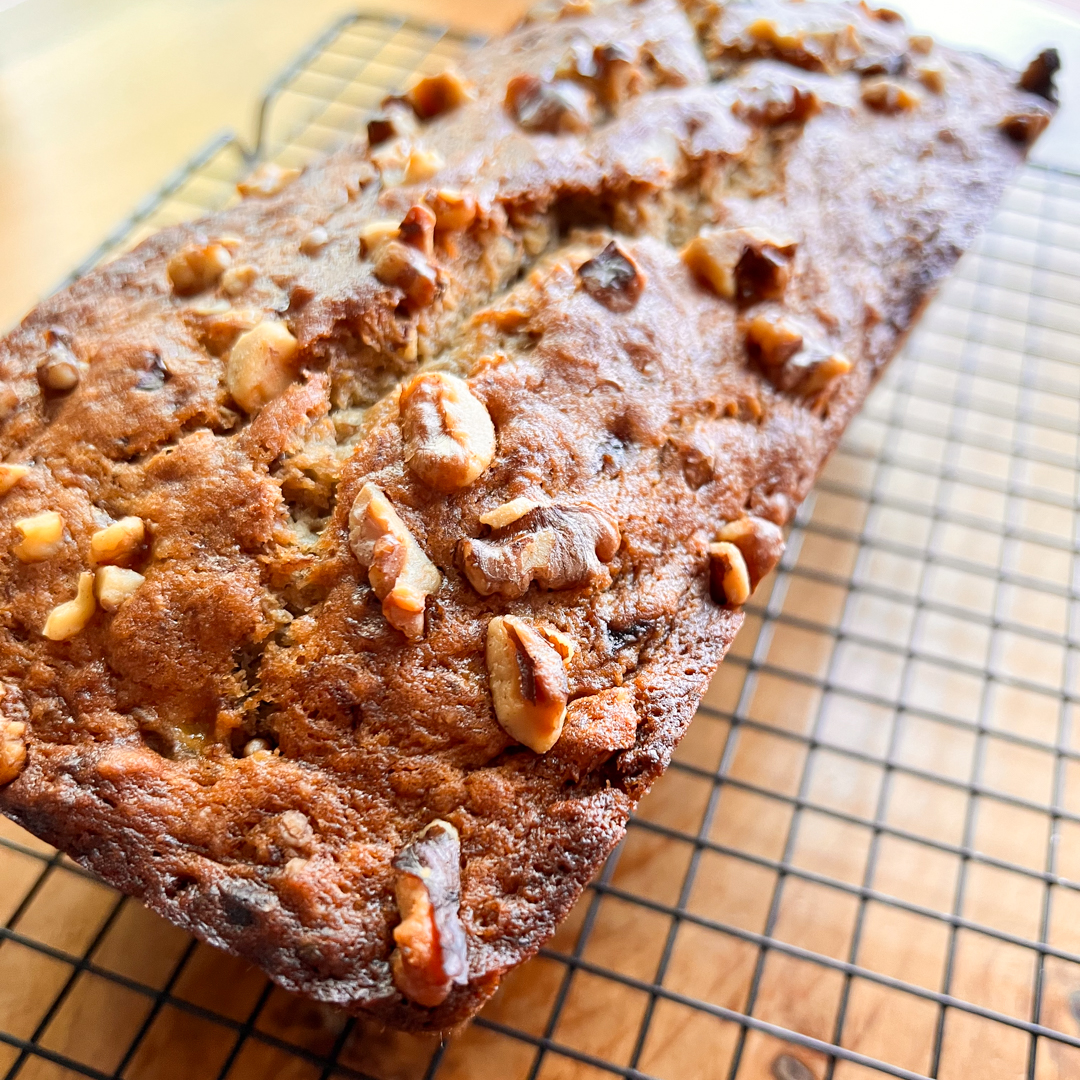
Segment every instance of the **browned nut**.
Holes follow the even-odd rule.
[[[916,68],[913,73],[916,79],[927,89],[936,94],[944,93],[946,86],[946,77],[944,68],[936,65],[926,65]]]
[[[398,222],[384,219],[368,222],[362,227],[359,234],[362,255],[370,255],[385,243],[399,237],[400,227]]]
[[[434,300],[437,289],[437,273],[421,252],[396,240],[390,240],[380,245],[373,255],[375,277],[385,284],[400,289],[404,295],[404,302],[409,309],[416,310],[430,305]]]
[[[491,540],[465,539],[458,546],[458,562],[472,586],[483,596],[498,594],[516,599],[526,593],[533,581],[548,589],[585,588],[603,589],[611,583],[611,575],[606,565],[614,557],[622,541],[617,523],[605,513],[588,505],[569,507],[553,505],[537,507],[510,523],[501,536]]]
[[[468,981],[468,961],[467,940],[460,919],[460,842],[456,829],[448,822],[436,818],[393,861],[398,874],[395,884],[395,896],[401,920],[393,932],[396,948],[391,956],[391,971],[396,986],[404,996],[422,1006],[433,1007],[442,1003],[454,985],[466,985]]]
[[[145,541],[146,533],[144,521],[137,516],[128,516],[92,534],[90,544],[90,557],[92,565],[100,565],[126,562],[139,550]]]
[[[480,523],[488,526],[495,530],[505,528],[525,515],[540,506],[549,504],[548,500],[540,501],[524,497],[520,497],[502,504],[479,516]]]
[[[1021,89],[1039,96],[1052,103],[1057,104],[1056,90],[1053,80],[1061,65],[1060,56],[1056,49],[1051,48],[1042,51],[1027,67],[1021,77],[1019,84]]]
[[[302,170],[295,168],[286,168],[271,162],[259,166],[244,180],[237,184],[237,190],[243,196],[268,197],[277,194],[301,175]]]
[[[284,393],[296,378],[295,360],[299,344],[283,323],[269,320],[260,323],[239,337],[230,351],[226,367],[226,381],[229,392],[237,404],[248,413],[253,413]]]
[[[13,547],[13,551],[19,560],[25,563],[43,561],[55,555],[62,548],[65,523],[63,517],[58,513],[51,510],[15,521],[13,526],[22,538]]]
[[[757,228],[706,230],[685,246],[680,256],[691,271],[723,298],[745,304],[782,297],[790,277],[790,261],[798,247],[795,241]]]
[[[44,360],[37,370],[38,383],[47,395],[60,395],[70,393],[78,386],[81,376],[79,365],[75,357],[64,344],[58,343],[49,349]]]
[[[873,79],[864,83],[861,90],[862,101],[872,110],[886,114],[893,114],[914,110],[920,105],[921,100],[918,94],[904,85],[888,79]]]
[[[512,78],[508,85],[505,103],[508,112],[524,130],[552,134],[583,133],[590,129],[592,94],[570,80],[545,81],[529,74]]]
[[[29,466],[12,464],[0,464],[0,497],[4,496],[16,486],[30,471]]]
[[[96,609],[96,603],[94,593],[94,574],[88,571],[80,573],[77,586],[77,594],[72,600],[59,604],[49,613],[42,632],[44,637],[54,641],[67,640],[82,631],[92,618]]]
[[[436,175],[445,166],[445,160],[439,152],[433,149],[414,148],[410,153],[405,168],[403,182],[407,184],[419,183]]]
[[[908,40],[909,50],[916,55],[928,55],[933,49],[934,43],[933,38],[927,35],[911,35]]]
[[[836,380],[849,373],[853,369],[849,359],[841,354],[815,354],[808,351],[794,358],[791,367],[792,373],[796,378],[794,388],[807,397],[818,395],[832,388]]]
[[[757,359],[766,370],[780,367],[785,364],[803,348],[803,336],[799,330],[785,321],[761,315],[752,319],[747,328],[746,337],[748,349],[753,357]]]
[[[382,610],[389,623],[413,641],[423,636],[426,598],[441,587],[442,575],[419,546],[383,492],[370,482],[365,484],[357,496],[350,511],[350,547],[358,561],[368,569],[370,585],[382,604]]]
[[[300,240],[299,249],[302,254],[310,257],[314,257],[321,253],[329,241],[328,231],[322,226],[315,226]]]
[[[740,606],[747,600],[752,592],[748,570],[743,556],[739,548],[731,542],[721,541],[709,545],[710,565],[710,589],[712,597],[717,603],[728,606]]]
[[[299,810],[289,810],[271,817],[253,828],[247,835],[245,849],[253,861],[261,865],[284,865],[293,859],[310,857],[316,849],[316,836],[308,816]],[[243,750],[245,758],[260,755],[259,760],[271,760],[270,745],[264,739],[251,739]],[[257,743],[250,753],[248,748]]]
[[[435,215],[435,228],[436,232],[462,231],[470,227],[477,218],[478,208],[473,196],[450,189],[442,189],[433,196],[429,196],[428,201]]]
[[[745,122],[756,125],[773,126],[788,123],[804,123],[822,110],[820,100],[814,91],[806,88],[767,81],[763,85],[746,87],[732,105],[732,113]]]
[[[432,256],[434,249],[434,236],[436,221],[435,214],[426,206],[414,205],[406,214],[400,225],[398,234],[401,242],[416,249],[428,257]]]
[[[621,44],[596,45],[593,53],[595,72],[592,81],[599,99],[607,108],[612,109],[630,98],[639,95],[645,87],[645,79],[636,64],[636,55]]]
[[[564,651],[540,629],[521,619],[510,615],[494,617],[487,626],[486,659],[495,714],[499,723],[510,736],[538,753],[544,753],[554,745],[561,733],[566,713],[568,690]]]
[[[8,720],[0,717],[0,787],[7,785],[16,779],[24,768],[27,758],[25,737],[27,725],[21,721]]]
[[[755,590],[761,579],[775,567],[783,553],[785,545],[782,530],[773,522],[757,516],[749,515],[724,524],[717,534],[716,541],[732,543],[739,549],[744,559],[749,578],[751,592]]]
[[[632,309],[638,301],[645,286],[645,276],[637,265],[618,245],[615,241],[611,241],[600,253],[580,266],[577,272],[584,288],[594,300],[616,313],[623,313]]]
[[[1032,109],[1032,111],[1009,114],[998,125],[1003,132],[1013,141],[1025,146],[1031,145],[1042,133],[1048,125],[1050,117],[1047,112]]]
[[[747,347],[749,356],[759,364],[771,383],[779,390],[817,398],[817,404],[822,404],[835,387],[836,380],[851,371],[852,364],[845,356],[804,340],[802,333],[791,324],[765,316],[758,316],[751,321],[747,329]]]
[[[225,271],[221,279],[221,289],[224,294],[231,297],[239,296],[251,286],[258,277],[258,269],[254,266],[245,264],[240,266],[231,267]]]
[[[174,254],[168,261],[167,272],[174,292],[181,296],[191,295],[209,288],[217,283],[232,261],[231,253],[225,245],[216,242],[204,245],[191,245]]]
[[[404,459],[412,471],[429,486],[438,491],[447,492],[469,485],[487,468],[495,454],[495,430],[487,409],[473,394],[465,381],[445,372],[428,372],[416,376],[402,391],[399,400],[399,411],[404,447]]]
[[[108,612],[116,612],[145,580],[144,576],[133,570],[113,565],[101,566],[96,572],[94,590],[97,600],[102,609]]]
[[[367,125],[369,147],[373,148],[396,138],[415,134],[419,130],[415,115],[411,107],[406,108],[400,101],[395,99],[384,103],[385,111],[373,116]]]
[[[408,91],[404,94],[404,100],[408,102],[421,120],[427,120],[453,110],[470,101],[476,99],[471,87],[456,71],[448,70],[439,74],[422,78]]]

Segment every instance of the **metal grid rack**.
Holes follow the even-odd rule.
[[[747,622],[667,774],[642,804],[623,843],[542,955],[512,974],[478,1020],[447,1043],[382,1031],[276,989],[258,971],[189,939],[7,822],[0,824],[0,1069],[9,1080],[67,1077],[447,1080],[599,1078],[835,1080],[876,1077],[1080,1077],[1080,239],[1080,178],[1029,166],[976,250],[966,257],[853,427],[797,519],[782,566],[749,607]],[[304,163],[350,136],[385,92],[463,52],[472,39],[402,21],[360,16],[339,22],[275,84],[260,117],[255,152],[224,135],[180,171],[97,251],[86,266],[158,228],[224,206],[255,156]]]

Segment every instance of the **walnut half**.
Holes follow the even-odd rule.
[[[357,496],[350,511],[350,547],[358,561],[368,569],[370,585],[382,603],[382,610],[389,623],[413,640],[421,638],[424,632],[424,615],[427,596],[436,592],[442,584],[442,575],[420,547],[382,491],[370,482],[365,484]]]
[[[750,592],[754,591],[759,583],[776,565],[784,552],[785,544],[782,529],[772,521],[752,515],[747,515],[723,525],[717,534],[717,541],[733,544],[742,554],[748,573]]]
[[[404,996],[422,1006],[433,1007],[443,1003],[453,986],[468,984],[468,956],[466,936],[460,920],[460,842],[456,829],[448,822],[436,819],[399,853],[393,864],[398,873],[395,885],[396,902],[402,919],[392,933],[397,947],[391,955],[391,970],[394,982]]]
[[[573,653],[573,643],[564,637],[516,617],[507,615],[494,617],[487,626],[486,659],[495,715],[500,725],[510,736],[538,753],[544,753],[554,745],[561,735],[567,707],[568,687],[565,665]]]
[[[458,562],[473,587],[483,596],[498,594],[510,598],[522,597],[534,581],[548,589],[591,587],[605,588],[612,580],[605,564],[614,557],[622,541],[617,523],[599,509],[586,505],[571,507],[552,505],[536,507],[510,523],[499,538],[491,540],[465,539],[458,546]]]

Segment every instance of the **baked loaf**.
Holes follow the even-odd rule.
[[[629,812],[664,768],[742,620],[740,606],[781,555],[784,525],[936,285],[974,238],[1052,111],[1055,54],[1043,54],[1023,76],[910,35],[896,15],[859,4],[567,0],[475,53],[461,71],[426,78],[370,122],[368,137],[301,175],[269,167],[249,179],[234,210],[161,233],[42,304],[1,345],[0,810],[198,937],[256,961],[281,985],[409,1029],[443,1030],[471,1016],[510,968],[537,952],[624,832]]]

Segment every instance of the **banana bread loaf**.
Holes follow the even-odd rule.
[[[235,209],[161,233],[42,304],[0,345],[0,810],[187,930],[258,963],[281,985],[409,1029],[443,1030],[471,1016],[508,970],[538,950],[622,835],[633,807],[663,770],[742,620],[741,605],[782,555],[784,526],[933,290],[977,233],[1052,112],[1055,53],[1043,53],[1022,76],[910,34],[894,13],[841,3],[568,0],[539,9],[518,30],[386,103],[363,139],[302,174],[267,166],[244,183]]]

